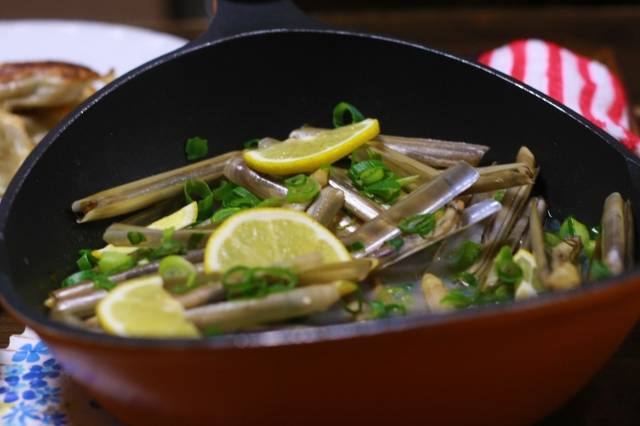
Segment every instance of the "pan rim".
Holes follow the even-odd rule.
[[[13,314],[37,330],[44,330],[45,334],[77,340],[87,344],[104,345],[121,348],[136,347],[171,349],[190,349],[195,348],[218,349],[280,346],[317,343],[404,331],[425,327],[435,327],[484,320],[499,316],[546,309],[573,300],[577,302],[581,299],[597,298],[598,294],[617,290],[635,283],[640,285],[640,267],[620,276],[560,294],[544,294],[533,300],[521,301],[457,311],[444,315],[423,314],[365,322],[306,327],[296,330],[285,330],[245,333],[236,333],[213,338],[191,339],[147,339],[112,336],[79,329],[51,320],[45,314],[29,312],[32,308],[13,290],[8,275],[0,270],[0,301]],[[379,35],[348,31],[325,29],[270,29],[244,33],[212,41],[199,39],[165,55],[159,57],[125,74],[95,94],[52,130],[28,157],[16,174],[0,203],[0,264],[7,262],[4,236],[9,212],[17,194],[37,162],[62,133],[98,101],[134,78],[153,68],[191,53],[230,41],[266,35],[308,33],[351,37],[372,40],[413,48],[476,68],[502,80],[554,107],[574,121],[599,137],[626,160],[640,167],[640,160],[607,133],[574,111],[533,88],[501,72],[470,60],[413,42]]]

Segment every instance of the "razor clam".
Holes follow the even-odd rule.
[[[581,250],[581,241],[579,237],[570,237],[561,242],[552,249],[552,263],[550,273],[544,277],[544,285],[551,290],[566,290],[578,287],[581,283],[581,278],[580,273],[577,267],[574,263]]]
[[[614,192],[607,197],[604,203],[602,222],[602,261],[609,269],[613,275],[618,275],[623,272],[626,259],[627,258],[625,254],[626,246],[625,216],[624,212],[625,208],[623,198],[618,192]]]
[[[128,225],[121,223],[114,223],[108,227],[103,235],[103,240],[108,243],[117,246],[152,247],[157,247],[161,245],[164,239],[164,230],[147,228],[148,227],[134,226]],[[184,244],[193,249],[200,247],[206,242],[206,238],[213,232],[213,229],[205,228],[199,228],[197,229],[182,229],[174,231],[171,235],[171,238]],[[133,244],[129,238],[132,232],[143,236],[144,240],[137,244]]]
[[[536,197],[529,200],[527,206],[514,225],[511,231],[505,241],[505,244],[511,246],[514,251],[518,248],[528,248],[530,241],[530,233],[528,232],[530,220],[530,216],[533,206],[539,218],[540,223],[542,223],[542,218],[546,209],[546,204],[544,199]]]
[[[347,213],[339,212],[336,218],[336,223],[330,228],[334,230],[335,235],[340,239],[341,239],[350,233],[355,232],[361,224],[358,219],[354,218]]]
[[[533,170],[523,163],[513,163],[476,168],[480,174],[480,176],[473,186],[466,191],[467,194],[481,193],[496,190],[509,188],[521,185],[531,184],[533,180]],[[401,176],[418,176],[419,183],[424,183],[435,179],[442,171],[431,167],[405,155],[385,148],[381,144],[374,142],[369,142],[370,150],[375,153],[380,155],[390,169]],[[360,159],[363,159],[360,151]]]
[[[192,322],[199,328],[211,326],[222,332],[230,332],[245,329],[259,324],[283,320],[307,315],[326,310],[347,294],[351,293],[357,289],[357,285],[344,281],[334,283],[306,286],[286,292],[272,294],[260,299],[230,301],[212,304],[189,309],[185,313],[186,319]]]
[[[632,208],[630,199],[625,202],[625,227],[626,245],[625,249],[626,255],[626,269],[633,269],[634,257],[634,244],[635,236],[634,221]]]
[[[155,204],[128,217],[121,222],[124,224],[138,226],[147,226],[153,222],[178,210],[185,205],[185,199],[182,193],[178,196]]]
[[[184,308],[190,308],[206,304],[206,303],[215,302],[222,300],[224,295],[224,289],[221,283],[209,283],[197,287],[183,294],[173,296]]]
[[[469,272],[474,274],[479,282],[483,283],[484,287],[489,287],[495,284],[495,280],[485,279],[493,263],[493,259],[509,234],[515,222],[520,215],[525,205],[531,191],[533,185],[529,184],[508,189],[505,193],[502,203],[502,208],[483,235],[483,250],[477,262],[469,268]],[[517,161],[522,162],[532,170],[536,169],[533,156],[527,147],[521,147],[517,155]]]
[[[228,161],[227,165],[224,170],[225,177],[235,184],[245,187],[254,194],[262,199],[273,198],[279,198],[284,199],[287,194],[287,188],[283,185],[277,182],[273,181],[249,168],[241,157],[237,157]],[[285,204],[285,207],[297,210],[304,210],[308,203],[294,203],[290,204]]]
[[[237,157],[228,161],[223,173],[227,179],[236,184],[244,187],[260,198],[264,199],[273,197],[282,198],[286,197],[287,191],[286,187],[263,176],[249,168],[241,157]]]
[[[108,277],[111,282],[118,283],[140,276],[156,273],[159,267],[159,261],[155,261],[144,265],[140,265],[128,270]],[[80,295],[92,292],[96,285],[91,281],[85,281],[75,285],[58,289],[52,292],[52,297],[57,300],[77,297]],[[191,263],[203,262],[204,250],[189,250],[183,257]]]
[[[531,246],[531,250],[536,262],[536,273],[540,281],[544,283],[546,278],[549,273],[549,267],[547,263],[547,259],[545,250],[544,233],[542,221],[539,214],[538,204],[540,199],[536,198],[532,198],[529,204],[528,225],[529,228],[528,233]]]
[[[328,185],[329,175],[329,168],[327,167],[322,167],[314,171],[310,176],[310,178],[314,179],[320,186],[322,188],[326,187]]]
[[[344,205],[345,198],[343,192],[332,187],[326,187],[321,190],[315,201],[311,204],[307,210],[307,213],[323,225],[328,228],[334,223],[337,215]]]
[[[501,204],[494,200],[486,200],[470,206],[458,213],[455,208],[448,208],[443,217],[439,220],[433,233],[425,237],[414,235],[405,238],[403,246],[399,250],[390,252],[383,253],[379,259],[380,263],[379,269],[383,269],[436,243],[459,233],[499,212],[501,208]],[[373,256],[377,256],[374,252]]]
[[[52,308],[52,312],[54,315],[67,314],[82,317],[93,315],[97,305],[103,298],[107,296],[108,292],[105,290],[100,289],[76,297],[59,300]]]
[[[390,149],[408,156],[425,164],[436,167],[445,168],[454,165],[459,161],[465,161],[474,166],[478,164],[485,153],[489,150],[488,146],[426,138],[418,138],[387,135],[378,135],[375,140]],[[317,128],[306,125],[291,132],[289,137],[293,139],[307,139],[329,129]]]
[[[382,207],[373,201],[360,195],[357,190],[349,183],[344,170],[335,168],[331,173],[331,177],[329,181],[329,185],[338,190],[342,191],[344,194],[344,203],[346,210],[358,218],[365,221],[373,220],[383,211]]]
[[[103,191],[73,202],[71,210],[80,215],[79,223],[112,217],[138,210],[159,201],[169,198],[178,194],[183,190],[183,186],[186,181],[192,179],[199,179],[209,182],[221,177],[226,164],[228,160],[238,155],[239,151],[233,151],[222,155],[169,171],[138,180]]]
[[[362,226],[352,234],[347,235],[343,240],[348,246],[359,241],[364,247],[359,255],[362,256],[370,254],[388,240],[401,235],[398,223],[404,218],[422,214],[432,213],[444,206],[467,189],[478,179],[479,175],[477,171],[466,163],[461,162],[445,171],[432,181],[421,186],[397,202],[392,206]]]

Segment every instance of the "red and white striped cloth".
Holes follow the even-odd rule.
[[[640,156],[640,138],[629,130],[629,112],[624,90],[618,78],[603,64],[575,53],[553,43],[536,39],[529,39],[516,41],[487,52],[480,56],[479,61],[535,88],[579,113],[617,139],[636,154]]]

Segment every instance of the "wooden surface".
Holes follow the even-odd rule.
[[[581,53],[597,58],[618,72],[626,86],[632,105],[637,105],[640,100],[640,7],[629,6],[625,7],[473,9],[445,9],[363,10],[323,11],[311,13],[317,18],[335,26],[385,34],[422,42],[436,48],[451,51],[460,55],[473,56],[485,50],[521,37],[537,37],[555,41]],[[640,325],[633,331],[615,355],[583,390],[556,412],[540,423],[540,426],[571,425],[583,426],[634,425],[640,424]],[[178,22],[128,22],[192,38],[201,33],[207,23],[202,20]],[[0,315],[0,345],[5,347],[11,334],[20,333],[23,327],[2,311]],[[640,107],[632,106],[630,110],[640,116]]]

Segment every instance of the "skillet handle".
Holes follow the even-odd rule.
[[[312,19],[296,6],[292,0],[211,0],[211,6],[210,11],[213,17],[207,30],[191,44],[205,44],[236,35],[255,31],[279,29],[327,29],[328,27]]]

